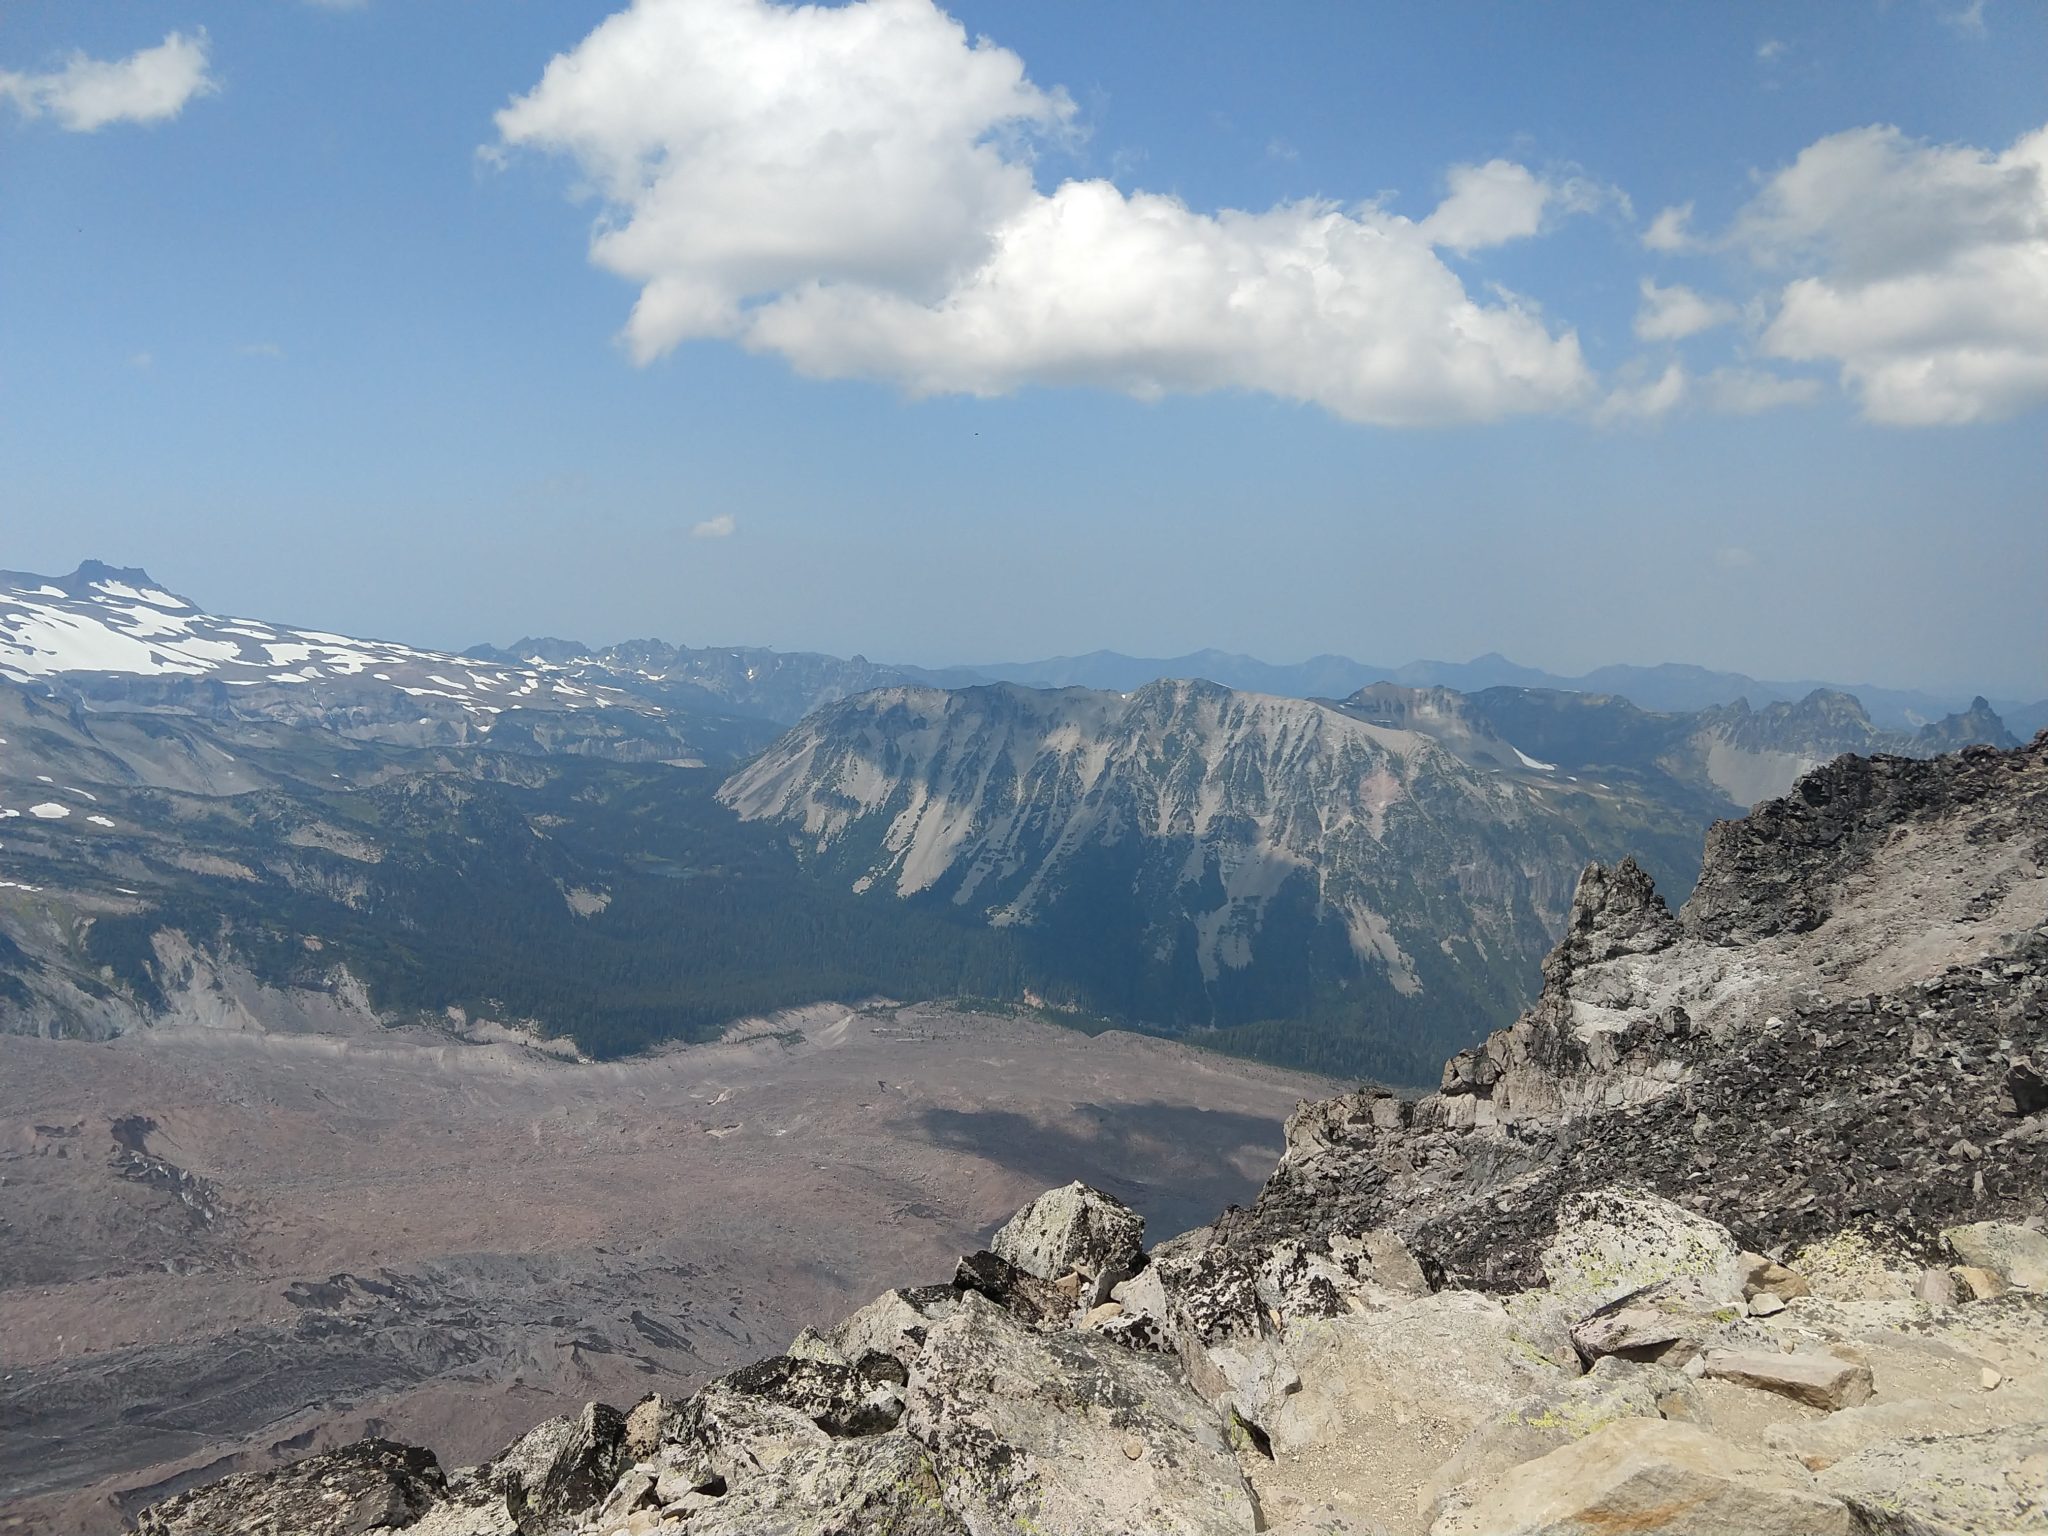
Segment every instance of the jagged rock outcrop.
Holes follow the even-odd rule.
[[[1979,1214],[2037,1214],[2048,1179],[2048,1101],[2036,1089],[2048,1033],[2048,734],[2017,753],[1974,749],[1951,758],[1842,760],[1809,774],[1793,795],[1710,831],[1700,886],[1674,920],[1626,869],[1587,874],[1536,1004],[1510,1027],[1450,1061],[1440,1093],[1409,1103],[1372,1089],[1303,1110],[1289,1126],[1288,1152],[1256,1206],[1218,1224],[1228,1241],[1256,1246],[1392,1225],[1436,1279],[1501,1287],[1534,1284],[1559,1203],[1570,1191],[1635,1180],[1729,1226],[1750,1250],[1824,1235],[1861,1222],[1888,1222],[1932,1257],[1943,1229]]]
[[[1284,1159],[1255,1205],[1145,1251],[1136,1214],[1078,1184],[1040,1196],[943,1285],[898,1291],[691,1396],[545,1424],[486,1466],[442,1480],[430,1457],[392,1469],[393,1448],[357,1448],[177,1499],[144,1517],[161,1536],[251,1536],[322,1488],[336,1495],[294,1531],[499,1536],[607,1533],[955,1536],[1377,1531],[1393,1536],[1581,1536],[1590,1531],[1971,1534],[2048,1529],[2048,1100],[2048,732],[2023,751],[1832,765],[1747,821],[1715,829],[1699,893],[1674,917],[1632,863],[1587,872],[1533,1009],[1446,1068],[1442,1090],[1414,1103],[1370,1089],[1298,1111]]]
[[[367,1439],[271,1472],[236,1476],[175,1497],[141,1513],[137,1528],[146,1536],[280,1536],[299,1532],[344,1535],[410,1527],[447,1493],[447,1480],[431,1451],[377,1439]]]

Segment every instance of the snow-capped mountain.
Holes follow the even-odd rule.
[[[502,648],[485,644],[465,653],[482,661],[554,665],[567,676],[620,687],[662,703],[697,709],[710,708],[787,727],[820,706],[880,687],[907,685],[963,686],[992,680],[957,668],[939,671],[871,662],[860,654],[847,658],[821,653],[780,651],[762,646],[680,646],[656,639],[638,639],[598,648],[575,640],[528,637]]]
[[[643,695],[617,678],[537,660],[484,662],[474,657],[206,612],[137,569],[87,562],[66,577],[0,571],[0,679],[55,688],[101,707],[168,710],[219,719],[245,719],[330,729],[352,738],[408,745],[496,744],[512,750],[567,751],[640,760],[701,761],[705,755],[730,757],[756,746],[767,733],[714,711],[681,709]]]

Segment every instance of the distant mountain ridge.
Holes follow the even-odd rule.
[[[1745,701],[1699,711],[1648,712],[1621,697],[1552,689],[1496,687],[1465,695],[1447,688],[1414,689],[1384,682],[1366,687],[1335,706],[1362,719],[1423,730],[1471,761],[1505,769],[1629,779],[1647,792],[1667,798],[1688,791],[1714,795],[1741,809],[1786,792],[1802,774],[1844,753],[1929,757],[1978,743],[2012,750],[2019,743],[1984,699],[1915,731],[1886,731],[1876,725],[1855,697],[1820,689],[1795,702],[1777,701],[1755,710]]]
[[[715,1028],[741,1011],[872,994],[1040,999],[1081,1018],[1165,1031],[1275,1060],[1406,1080],[1514,1013],[1584,863],[1635,849],[1672,895],[1690,887],[1701,831],[1845,750],[1925,753],[2010,738],[1983,701],[1917,732],[1885,731],[1848,695],[1660,713],[1609,695],[1503,686],[1470,693],[1381,682],[1318,701],[1182,678],[1111,690],[1035,689],[805,653],[536,639],[468,656],[206,613],[141,570],[88,563],[66,577],[0,576],[0,892],[0,985],[17,1019],[64,1034],[128,1027],[179,993],[179,945],[291,990],[348,976],[392,1015],[513,1019],[608,1055]]]
[[[1960,695],[1813,680],[1773,681],[1686,664],[1608,665],[1574,677],[1519,664],[1493,652],[1466,662],[1420,660],[1397,666],[1375,665],[1325,653],[1296,664],[1274,664],[1249,656],[1212,649],[1170,658],[1138,658],[1107,650],[1037,661],[981,664],[961,669],[981,677],[1044,687],[1079,686],[1127,691],[1163,677],[1201,677],[1233,688],[1298,697],[1341,698],[1379,681],[1414,688],[1446,687],[1468,694],[1503,686],[1617,696],[1647,711],[1695,711],[1747,701],[1752,707],[1800,701],[1817,691],[1853,695],[1886,730],[1913,729],[1971,707]],[[1995,707],[2017,734],[2028,735],[2048,723],[2048,699],[2038,701],[2000,700]]]

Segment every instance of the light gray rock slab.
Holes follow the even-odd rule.
[[[1874,1385],[1869,1365],[1824,1353],[1715,1350],[1706,1354],[1706,1377],[1777,1394],[1810,1406],[1831,1410],[1855,1407],[1870,1400]]]
[[[1625,1419],[1509,1471],[1467,1508],[1447,1514],[1432,1527],[1432,1536],[1590,1536],[1594,1533],[1626,1533],[1637,1536],[1847,1536],[1855,1529],[1848,1506],[1815,1488],[1811,1478],[1793,1461],[1746,1452],[1689,1425],[1650,1419]]]

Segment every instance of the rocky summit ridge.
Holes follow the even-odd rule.
[[[152,1536],[625,1534],[691,1536],[1293,1534],[1850,1536],[2048,1531],[2048,732],[2020,750],[1836,761],[1745,820],[1715,827],[1695,895],[1672,914],[1633,862],[1586,870],[1532,1008],[1445,1067],[1440,1090],[1413,1102],[1370,1088],[1298,1110],[1280,1164],[1255,1204],[1149,1248],[1135,1213],[1079,1184],[1047,1192],[940,1284],[898,1291],[697,1392],[548,1421],[483,1465],[446,1474],[426,1451],[374,1440],[179,1495],[140,1516]]]

